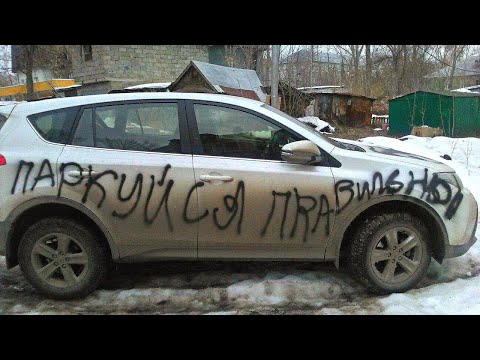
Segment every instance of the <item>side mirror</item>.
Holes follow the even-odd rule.
[[[281,155],[282,159],[290,163],[301,164],[308,164],[320,161],[321,159],[321,153],[317,145],[316,145],[311,141],[307,140],[303,140],[290,143],[283,146]]]

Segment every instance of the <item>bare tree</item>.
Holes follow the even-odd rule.
[[[371,91],[370,87],[371,87],[372,66],[371,45],[365,45],[365,93],[368,97],[370,95]]]
[[[280,63],[281,73],[281,80],[295,87],[305,87],[319,85],[337,85],[342,84],[341,79],[341,68],[336,51],[328,46],[320,45],[288,45],[281,48],[281,59]]]
[[[337,52],[342,58],[347,67],[347,74],[346,79],[348,83],[347,85],[355,92],[363,93],[364,88],[361,83],[362,76],[360,70],[361,59],[365,45],[336,45]]]
[[[262,45],[225,45],[225,59],[228,66],[234,67],[257,70],[257,66],[260,58],[267,49],[268,51],[268,46]]]
[[[448,78],[447,89],[452,89],[453,87],[453,80],[454,80],[457,63],[459,59],[463,54],[467,46],[465,45],[454,45],[451,49],[451,56],[450,54],[451,61],[451,65],[450,72]],[[449,47],[451,46],[447,46],[447,50]]]
[[[0,86],[8,86],[14,84],[14,78],[11,72],[11,62],[10,45],[0,45]]]
[[[458,86],[461,82],[455,75],[459,62],[470,55],[480,53],[480,47],[469,45],[290,45],[282,47],[281,74],[281,80],[295,87],[318,85],[343,85],[354,92],[377,98],[380,102],[386,102],[388,98],[420,90],[441,90]],[[341,59],[341,65],[333,66],[317,60],[324,57],[317,56],[322,53],[326,54],[333,53]],[[448,71],[444,71],[445,77],[433,78],[427,76],[434,72],[445,67]]]
[[[468,139],[463,139],[463,145],[466,141],[466,146],[461,146],[460,148],[465,157],[466,161],[466,165],[468,173],[469,175],[470,173],[469,164],[469,160],[472,154],[473,148],[473,146],[470,140]]]
[[[33,100],[34,96],[33,77],[33,68],[34,58],[35,52],[37,48],[37,45],[23,45],[24,61],[25,65],[26,83],[27,92],[26,97],[27,101]]]
[[[458,142],[458,139],[456,139],[452,142],[454,143],[450,143],[450,146],[452,149],[450,156],[453,158],[453,155],[457,146]]]
[[[34,68],[45,68],[51,70],[55,76],[67,77],[71,70],[71,65],[66,46],[62,45],[19,45],[18,51],[15,53],[16,59],[11,59],[17,63],[17,70],[25,74],[26,76],[26,84],[27,90],[26,99],[31,101],[34,97],[33,80],[33,74]]]

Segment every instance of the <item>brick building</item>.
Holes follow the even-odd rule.
[[[193,60],[209,62],[210,45],[69,45],[69,51],[72,64],[72,72],[71,77],[82,84],[82,95],[105,93],[111,90],[116,90],[141,83],[156,82],[170,82],[176,79],[189,63]]]
[[[254,63],[261,80],[265,70],[262,66],[265,62],[264,55],[269,46],[261,45],[249,45],[245,47],[230,45],[85,45],[45,46],[36,46],[33,74],[33,81],[50,80],[54,78],[70,78],[82,85],[80,94],[85,95],[107,93],[112,90],[119,90],[129,86],[148,83],[164,83],[173,82],[182,72],[192,60],[227,66],[242,68],[252,68]],[[17,76],[18,82],[25,83],[25,74],[21,71],[24,67],[24,59],[22,55],[22,46],[12,44],[12,67]]]

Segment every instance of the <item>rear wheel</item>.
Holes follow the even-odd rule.
[[[28,228],[21,240],[18,255],[20,266],[26,277],[35,288],[47,296],[58,299],[69,299],[86,296],[100,285],[107,276],[110,260],[110,255],[107,247],[97,239],[92,231],[82,224],[71,220],[58,218],[49,218],[39,221]]]
[[[358,230],[351,244],[350,256],[352,275],[369,289],[374,292],[383,293],[402,292],[410,289],[418,283],[426,273],[431,260],[431,252],[428,241],[428,233],[427,229],[421,220],[407,213],[390,213],[392,214],[375,215],[368,218]]]

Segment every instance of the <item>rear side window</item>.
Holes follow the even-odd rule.
[[[68,108],[52,111],[31,115],[28,118],[33,126],[44,139],[51,142],[64,144],[68,143],[70,134],[78,111],[78,107],[71,107],[73,108]]]
[[[85,109],[82,114],[73,139],[72,145],[87,146],[101,148],[170,153],[181,153],[178,108],[176,103],[148,103],[144,104],[129,104],[98,106],[94,109]]]
[[[5,115],[1,114],[0,115],[0,130],[1,130],[3,126],[6,122],[7,118]]]

